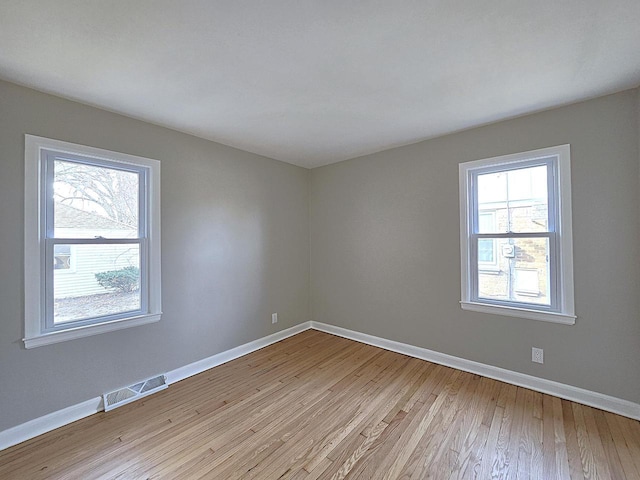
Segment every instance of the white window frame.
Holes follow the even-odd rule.
[[[460,209],[461,279],[461,307],[466,310],[566,324],[575,324],[573,272],[570,155],[570,145],[562,145],[542,149],[462,163],[459,167]],[[474,217],[478,211],[474,190],[474,180],[479,172],[484,173],[521,168],[546,163],[550,169],[548,190],[549,200],[549,229],[551,233],[542,235],[549,239],[552,254],[549,265],[552,282],[550,306],[538,305],[531,303],[480,299],[477,292],[478,264],[474,245],[479,237]],[[518,234],[508,233],[509,237],[532,236],[529,234]]]
[[[25,257],[24,262],[25,320],[25,336],[23,340],[26,348],[31,348],[122,329],[157,322],[161,317],[160,177],[160,161],[31,135],[25,135]],[[46,231],[47,224],[46,213],[51,211],[47,194],[51,188],[47,183],[46,168],[47,158],[52,152],[72,156],[84,163],[102,166],[120,165],[124,168],[145,172],[145,185],[141,185],[141,223],[144,223],[145,238],[141,240],[140,263],[142,298],[142,307],[138,312],[96,319],[86,322],[72,322],[68,325],[53,326],[46,319],[47,295],[53,295],[51,284],[46,275],[52,275],[53,265],[48,265],[47,259],[52,259],[53,245],[51,232]]]

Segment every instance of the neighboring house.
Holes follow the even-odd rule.
[[[483,239],[479,241],[478,250],[479,282],[481,291],[489,298],[545,304],[549,302],[548,256],[549,252],[545,241],[540,239],[521,239],[517,241],[511,241],[503,239]],[[505,216],[505,210],[481,211],[480,216],[490,216],[494,219]],[[518,208],[535,209],[535,204]]]
[[[549,257],[549,248],[546,239],[529,237],[514,239],[480,239],[478,245],[479,291],[484,298],[518,301],[530,303],[548,304],[550,300]],[[536,176],[547,175],[537,167],[516,172],[491,174],[485,176],[479,207],[478,225],[481,233],[504,232],[531,232],[544,231],[548,228],[546,183]]]
[[[61,244],[54,247],[54,298],[58,299],[108,293],[109,291],[100,285],[95,278],[95,274],[101,272],[120,269],[128,266],[139,266],[139,251],[129,245],[65,245]],[[136,232],[134,227],[118,222],[97,214],[56,202],[55,207],[55,214],[56,236],[64,238],[118,238],[134,236]]]

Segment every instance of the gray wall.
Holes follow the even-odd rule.
[[[156,373],[168,371],[310,319],[308,299],[309,265],[309,171],[169,130],[0,81],[0,431],[48,413],[88,399]],[[26,133],[158,159],[162,162],[162,269],[163,317],[160,323],[27,350],[23,346],[23,225],[24,137]],[[271,326],[271,312],[279,312],[279,324]]]
[[[311,299],[313,319],[366,333],[640,402],[640,261],[640,232],[638,91],[634,90],[455,134],[312,170],[311,183]],[[571,144],[574,239],[576,325],[570,326],[464,311],[459,307],[460,283],[458,163],[567,143]],[[545,348],[545,365],[531,363],[531,346]]]

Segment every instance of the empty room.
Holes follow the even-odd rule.
[[[259,479],[640,479],[640,4],[639,0],[490,1],[146,1],[0,0],[0,479]]]

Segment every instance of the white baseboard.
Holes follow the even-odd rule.
[[[303,323],[171,371],[166,374],[168,384],[174,383],[255,351],[309,329],[314,329],[410,356],[505,382],[587,405],[638,420],[640,420],[640,404],[572,386],[441,353],[423,348],[378,337],[319,322],[312,321]],[[102,397],[96,397],[84,402],[62,409],[0,432],[0,450],[7,448],[103,410]]]
[[[312,321],[311,328],[381,348],[483,376],[576,402],[638,420],[640,420],[640,404],[596,392],[541,378],[445,354],[419,347],[374,336],[323,323]]]
[[[295,326],[245,344],[179,368],[169,372],[166,375],[168,384],[172,384],[179,381],[207,370],[260,349],[294,335],[311,328],[311,322],[305,322]]]
[[[81,403],[67,407],[0,432],[0,451],[4,449],[60,427],[91,415],[97,413],[102,410],[102,397],[96,397]]]
[[[103,410],[102,396],[99,396],[78,404],[70,406],[24,423],[0,432],[0,450],[2,450],[91,415]],[[305,322],[298,325],[220,353],[204,359],[171,371],[166,374],[168,384],[174,383],[255,351],[311,328],[311,322]]]

